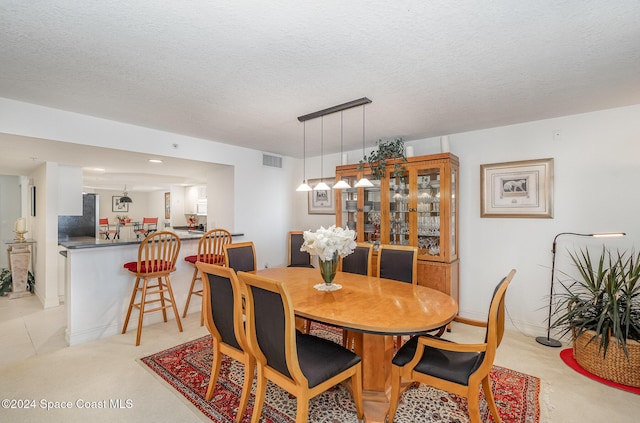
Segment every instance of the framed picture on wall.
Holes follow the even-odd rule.
[[[326,191],[313,191],[308,192],[308,214],[335,214],[335,200],[334,191],[330,189]],[[325,178],[321,179],[309,179],[308,184],[312,187],[323,181],[329,185],[331,185],[335,182],[335,178]]]
[[[128,212],[129,210],[129,203],[122,202],[120,201],[122,197],[123,196],[112,196],[112,212]]]
[[[530,218],[553,218],[553,158],[542,159],[481,165],[481,217]]]
[[[165,206],[165,219],[170,219],[171,215],[170,193],[171,192],[165,192],[164,196]]]

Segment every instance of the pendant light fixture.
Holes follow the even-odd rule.
[[[307,184],[306,175],[306,120],[303,123],[303,180],[296,190],[300,192],[307,192],[312,190],[310,186]]]
[[[313,187],[314,192],[315,191],[326,191],[331,189],[323,180],[323,144],[324,122],[324,116],[322,116],[321,119],[321,176],[320,183]]]
[[[132,199],[129,197],[126,189],[126,185],[125,184],[123,192],[123,196],[120,199],[120,203],[132,203]]]
[[[363,175],[363,176],[354,186],[354,187],[359,188],[363,188],[372,187],[374,186],[372,182],[370,181]],[[365,105],[363,105],[363,120],[362,118],[363,124],[363,128],[362,132],[363,136],[363,158],[365,155]]]
[[[346,189],[350,188],[350,187],[349,183],[342,179],[333,185],[333,189]],[[341,111],[341,142],[341,147],[340,156],[342,159],[343,155],[343,111]]]
[[[371,100],[366,97],[358,99],[304,115],[298,117],[299,122],[303,122],[330,114],[341,112],[348,109],[365,105],[372,102]],[[315,190],[329,190],[331,189],[326,183],[322,182],[323,176],[323,131],[321,137],[321,182],[312,189]],[[307,183],[306,176],[303,176],[303,182],[297,189],[297,191],[310,191],[312,190]],[[349,188],[349,184],[344,181],[340,181],[333,187],[338,189],[343,188]],[[341,154],[343,149],[342,120],[342,113],[341,116]],[[363,154],[364,152],[364,110],[363,112]],[[306,146],[305,148],[304,159],[306,164]],[[365,179],[370,185],[365,186],[374,186],[369,181]],[[323,130],[323,121],[322,123],[322,132]],[[305,139],[305,147],[306,145],[306,137]],[[304,171],[306,172],[306,165]]]

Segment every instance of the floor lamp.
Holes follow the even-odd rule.
[[[621,232],[611,233],[606,233],[584,234],[569,232],[564,232],[556,235],[554,238],[552,246],[552,261],[551,276],[550,289],[549,302],[548,317],[547,336],[536,337],[536,341],[541,344],[550,347],[561,347],[562,345],[560,341],[550,338],[551,320],[552,309],[555,266],[556,248],[557,238],[563,235],[568,235],[588,237],[612,237],[625,236],[626,234]]]

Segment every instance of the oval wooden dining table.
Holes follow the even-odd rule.
[[[370,276],[338,272],[333,283],[343,286],[337,291],[319,291],[314,286],[323,282],[319,269],[289,267],[262,269],[256,274],[284,282],[290,295],[296,316],[354,331],[355,352],[362,357],[366,422],[384,422],[389,405],[391,362],[394,352],[393,336],[415,334],[439,328],[451,322],[458,312],[458,305],[453,298],[439,291],[422,286]]]

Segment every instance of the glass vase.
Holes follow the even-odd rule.
[[[335,277],[336,272],[338,265],[338,254],[336,251],[333,255],[332,259],[328,260],[319,260],[320,270],[321,274],[326,285],[331,285]]]

